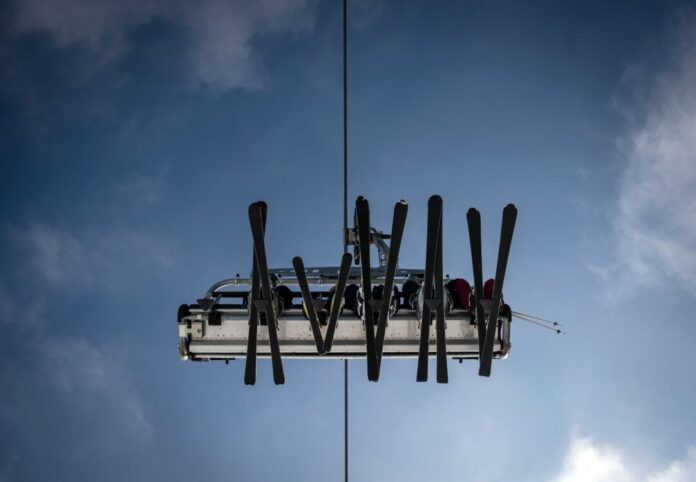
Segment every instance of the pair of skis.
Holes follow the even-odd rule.
[[[486,324],[485,319],[485,310],[482,302],[483,292],[482,260],[481,247],[481,222],[480,213],[474,208],[468,209],[467,218],[471,250],[474,281],[475,305],[479,345],[479,358],[480,362],[479,371],[480,376],[490,376],[493,356],[493,350],[496,333],[504,280],[517,214],[517,208],[512,204],[508,204],[503,211],[498,257],[492,299],[492,303]]]
[[[352,261],[352,256],[348,253],[344,253],[342,259],[337,282],[331,303],[328,323],[325,336],[323,337],[317,315],[317,312],[323,310],[327,301],[321,300],[313,299],[310,290],[303,261],[300,256],[293,258],[293,265],[301,292],[307,315],[312,330],[318,354],[330,353],[338,318],[340,314],[346,284]]]
[[[268,269],[264,237],[267,213],[266,202],[260,201],[249,205],[249,217],[253,239],[252,281],[251,292],[248,302],[250,315],[245,370],[245,385],[254,385],[256,380],[257,332],[261,314],[264,315],[268,330],[274,381],[276,385],[284,384],[285,380],[277,332],[277,321],[270,279]]]
[[[384,287],[381,299],[373,299],[370,260],[370,219],[369,202],[361,196],[356,199],[355,217],[357,232],[357,241],[361,272],[364,320],[366,336],[366,348],[368,380],[373,381],[378,381],[380,372],[385,336],[394,289],[394,279],[398,261],[398,257],[408,209],[407,203],[403,200],[396,203],[394,209],[389,251],[385,275]],[[377,316],[377,331],[375,335],[375,316]]]
[[[448,383],[445,317],[442,241],[442,210],[443,203],[441,196],[433,195],[428,202],[427,236],[425,270],[422,289],[424,290],[422,313],[420,324],[420,339],[417,372],[417,382],[425,382],[428,378],[428,368],[430,329],[433,312],[436,317],[436,347],[437,383]]]

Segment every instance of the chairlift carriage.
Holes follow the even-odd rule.
[[[282,358],[333,359],[366,358],[368,380],[378,381],[382,358],[417,358],[417,381],[427,381],[429,358],[436,357],[437,383],[448,383],[447,358],[479,360],[479,376],[490,376],[493,358],[506,358],[510,350],[510,325],[513,312],[503,299],[503,285],[517,214],[516,206],[509,204],[504,208],[495,277],[484,284],[481,248],[481,218],[476,208],[468,209],[467,218],[473,270],[473,286],[463,279],[443,277],[442,244],[442,198],[436,195],[428,200],[426,253],[424,268],[410,269],[398,267],[398,259],[408,208],[404,200],[395,204],[391,233],[386,234],[371,227],[368,200],[359,196],[356,201],[353,227],[344,230],[344,245],[353,247],[353,254],[343,253],[339,267],[306,267],[302,258],[294,257],[293,268],[268,268],[264,237],[266,229],[267,207],[263,200],[249,205],[249,219],[253,241],[252,272],[248,278],[235,277],[217,282],[196,303],[181,305],[178,311],[179,351],[183,359],[198,361],[245,359],[245,384],[256,383],[256,358],[271,358],[275,384],[285,383]],[[377,268],[371,265],[371,244],[376,247],[379,259]]]

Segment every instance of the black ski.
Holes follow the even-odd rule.
[[[253,249],[252,264],[252,281],[251,292],[247,300],[250,315],[249,320],[247,347],[247,352],[245,364],[245,375],[244,380],[246,385],[254,385],[256,380],[257,335],[259,320],[259,314],[257,306],[253,301],[259,299],[260,293],[260,283],[256,259],[255,249]],[[262,218],[262,225],[265,232],[267,205],[262,201],[257,203],[260,207]]]
[[[266,315],[266,319],[269,335],[269,340],[273,370],[273,376],[275,384],[284,384],[285,380],[283,369],[276,325],[275,307],[274,307],[268,270],[264,239],[264,229],[262,209],[258,202],[249,206],[249,216],[254,242],[256,263],[261,284],[261,298],[253,301],[258,305],[258,309],[263,309]]]
[[[495,281],[493,292],[492,305],[486,330],[485,339],[480,361],[479,376],[490,376],[493,354],[494,341],[496,336],[499,311],[505,274],[512,240],[517,214],[517,208],[512,204],[508,204],[504,209],[501,229],[501,233],[497,263]]]
[[[321,331],[316,312],[315,300],[312,298],[303,262],[300,257],[293,258],[293,264],[296,274],[314,338],[318,353],[323,354],[329,352],[331,348],[338,317],[340,313],[341,306],[346,284],[352,261],[352,256],[345,252],[342,259],[337,282],[332,303],[330,309],[328,325],[325,338],[322,337]]]
[[[302,258],[298,256],[293,258],[293,265],[300,288],[306,311],[312,331],[318,353],[323,353],[323,339],[315,308],[314,301],[310,291]]]
[[[481,222],[480,213],[474,208],[470,208],[467,213],[467,219],[472,259],[472,263],[474,279],[474,293],[475,297],[474,301],[475,305],[474,307],[478,331],[479,353],[479,359],[483,350],[486,329],[485,324],[485,317],[483,305],[480,302],[483,295],[482,254],[481,247]]]
[[[435,263],[438,241],[439,229],[442,213],[442,199],[436,195],[430,198],[428,204],[427,235],[425,270],[423,286],[424,293],[422,311],[420,339],[417,372],[417,382],[427,382],[428,374],[429,341],[430,335],[431,312],[432,304]]]
[[[434,280],[435,286],[435,297],[438,302],[436,318],[436,331],[437,383],[448,383],[447,358],[446,337],[445,328],[444,297],[443,262],[443,240],[443,226],[442,211],[441,209],[435,266]]]
[[[327,353],[331,351],[335,331],[342,304],[345,289],[352,261],[352,256],[348,253],[344,253],[342,259],[337,282],[330,310],[329,320],[325,337],[323,343],[323,348],[322,353]]]
[[[389,257],[387,262],[384,287],[379,313],[376,340],[377,372],[377,379],[379,378],[384,342],[389,315],[389,311],[393,295],[394,283],[394,278],[398,262],[398,257],[407,214],[408,206],[406,202],[402,200],[395,205],[394,210],[389,250]]]
[[[368,379],[371,381],[377,381],[377,362],[375,350],[374,315],[372,307],[372,293],[371,278],[370,255],[370,226],[369,205],[366,199],[361,196],[356,199],[356,210],[359,250],[362,280],[363,307],[366,337],[366,350]]]

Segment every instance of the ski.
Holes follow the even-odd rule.
[[[254,385],[256,380],[257,335],[259,320],[259,313],[257,307],[253,301],[259,299],[260,293],[260,283],[258,270],[256,262],[256,251],[254,247],[252,258],[252,280],[251,293],[247,300],[249,311],[249,320],[247,346],[247,354],[245,362],[245,373],[244,380],[246,385]],[[267,207],[264,201],[258,202],[261,212],[263,230],[265,231]]]
[[[292,262],[295,271],[308,318],[318,353],[323,353],[323,348],[324,344],[322,335],[316,312],[314,301],[315,301],[312,297],[306,275],[304,264],[302,258],[298,256],[293,258]]]
[[[377,381],[377,363],[375,349],[374,316],[372,305],[371,269],[370,264],[370,230],[369,205],[366,199],[361,196],[356,199],[356,211],[358,234],[359,253],[361,269],[362,282],[363,310],[366,338],[366,351],[368,379],[371,381]]]
[[[442,211],[441,211],[438,236],[434,278],[435,288],[435,298],[439,301],[436,316],[436,355],[437,383],[448,383],[447,358],[445,317],[444,308],[444,291],[443,268],[443,240],[443,226]]]
[[[377,374],[377,379],[379,379],[385,334],[389,318],[389,311],[393,295],[394,283],[394,278],[398,262],[398,257],[407,214],[408,206],[406,202],[402,200],[395,205],[390,239],[389,256],[387,263],[383,293],[379,313],[376,340]]]
[[[332,303],[330,309],[330,314],[325,338],[322,337],[321,330],[316,313],[318,300],[313,299],[310,291],[302,258],[298,257],[293,258],[293,264],[309,321],[317,349],[318,354],[323,354],[329,352],[331,348],[338,317],[340,313],[343,295],[352,261],[352,256],[346,252],[342,258],[340,269]]]
[[[342,306],[344,293],[352,261],[352,256],[348,253],[344,253],[341,262],[338,279],[332,301],[326,335],[324,339],[322,353],[327,353],[331,351],[335,330]]]
[[[264,310],[268,328],[274,381],[276,385],[284,384],[285,380],[283,369],[276,325],[275,307],[273,305],[270,280],[268,270],[264,239],[264,230],[262,210],[264,210],[259,203],[255,203],[249,206],[249,215],[254,243],[256,263],[261,284],[261,294],[260,299],[253,301],[258,305],[257,308]]]
[[[467,220],[470,243],[474,281],[474,306],[478,332],[479,352],[480,359],[483,348],[486,330],[484,309],[480,301],[483,295],[482,255],[481,244],[481,220],[479,211],[474,208],[470,208],[467,213]]]
[[[480,359],[479,376],[490,376],[493,354],[493,347],[495,338],[502,292],[507,264],[514,230],[517,214],[517,208],[512,204],[508,204],[503,211],[503,216],[501,228],[501,233],[494,286],[493,291],[492,304],[485,336],[484,344]]]
[[[439,233],[439,226],[441,221],[442,211],[442,200],[440,196],[435,195],[430,198],[428,202],[427,236],[425,270],[424,279],[422,288],[424,291],[422,311],[422,317],[420,321],[420,338],[417,371],[417,382],[427,382],[428,374],[429,340],[430,334],[431,312],[431,302],[433,295],[433,289],[435,262]]]

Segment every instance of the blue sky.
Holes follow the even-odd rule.
[[[296,254],[319,266],[338,262],[341,251],[341,29],[339,1],[158,1],[23,0],[0,5],[0,328],[0,433],[0,481],[59,480],[342,480],[342,363],[287,361],[285,387],[273,386],[269,363],[260,361],[257,386],[243,386],[243,364],[183,363],[177,357],[175,315],[178,304],[195,301],[214,281],[251,270],[247,204],[260,198],[269,202],[268,249],[270,264],[287,267]],[[676,482],[696,479],[696,400],[692,352],[696,276],[696,8],[687,2],[440,2],[350,1],[350,198],[363,194],[370,200],[375,224],[388,225],[394,201],[405,198],[410,205],[400,265],[420,267],[424,259],[426,202],[433,192],[444,196],[444,264],[449,274],[472,277],[464,212],[478,206],[483,218],[484,271],[492,276],[502,206],[513,201],[520,210],[506,281],[505,299],[514,309],[564,321],[569,335],[558,337],[520,321],[514,322],[511,358],[494,364],[492,379],[479,378],[475,363],[451,365],[449,385],[415,384],[415,360],[386,362],[379,385],[367,382],[364,361],[350,362],[350,458],[352,480],[609,481]]]

